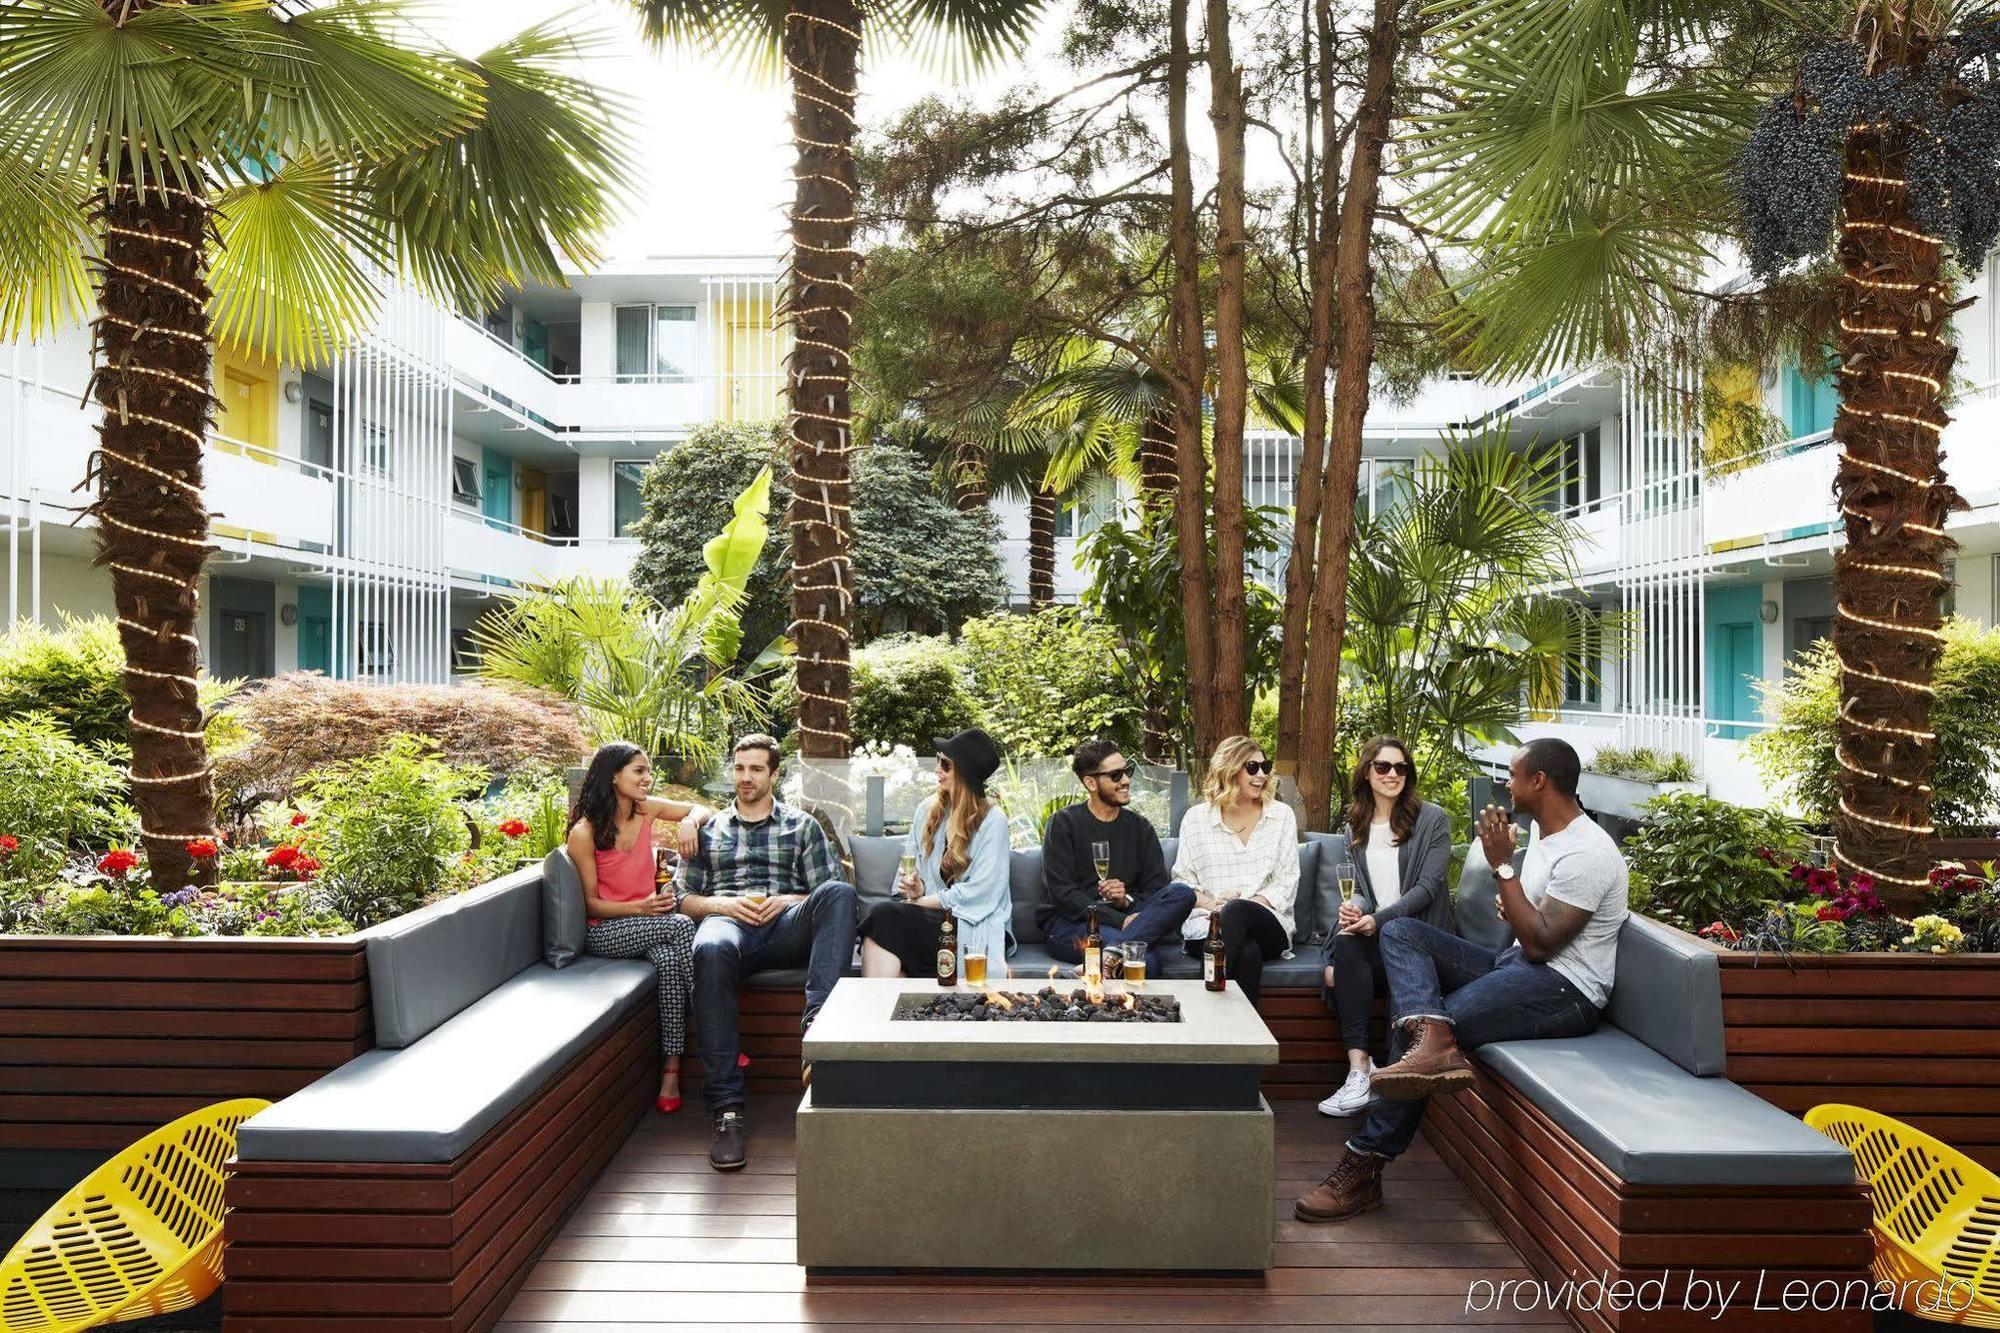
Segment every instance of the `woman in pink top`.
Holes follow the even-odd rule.
[[[625,741],[604,744],[593,757],[570,815],[566,849],[582,883],[587,917],[586,950],[610,958],[644,957],[656,967],[660,1037],[665,1064],[657,1104],[660,1113],[676,1111],[681,1103],[679,1076],[692,983],[693,921],[678,912],[673,890],[655,894],[654,823],[661,816],[679,823],[671,834],[683,857],[695,854],[699,826],[714,814],[709,808],[651,797],[652,771],[647,754]]]

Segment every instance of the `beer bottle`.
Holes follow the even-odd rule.
[[[937,951],[936,968],[938,984],[942,987],[951,987],[957,985],[958,963],[957,938],[955,917],[947,911],[940,926]]]
[[[1094,905],[1088,909],[1088,930],[1082,946],[1083,972],[1086,987],[1094,992],[1101,987],[1103,974],[1102,964],[1103,946],[1099,923],[1098,909]]]
[[[1203,970],[1205,989],[1211,992],[1223,992],[1226,987],[1226,969],[1225,948],[1220,932],[1220,912],[1216,911],[1209,914],[1207,941],[1204,946],[1204,957]]]
[[[675,868],[670,849],[664,846],[655,848],[655,874],[656,896],[666,896],[671,894]]]

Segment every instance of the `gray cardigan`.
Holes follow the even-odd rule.
[[[1445,883],[1451,847],[1451,820],[1443,808],[1425,800],[1410,836],[1398,846],[1399,897],[1378,912],[1364,849],[1353,847],[1350,834],[1349,854],[1356,881],[1355,904],[1366,914],[1374,914],[1378,926],[1401,917],[1414,917],[1446,931],[1455,931],[1455,916],[1452,895]]]

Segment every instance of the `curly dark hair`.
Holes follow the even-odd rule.
[[[613,786],[616,776],[635,758],[644,754],[638,745],[615,739],[600,746],[588,765],[576,800],[570,809],[566,831],[580,820],[588,820],[593,834],[593,846],[598,850],[613,850],[616,846],[618,826],[618,797]]]

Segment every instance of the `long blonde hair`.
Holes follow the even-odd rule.
[[[992,805],[990,798],[975,793],[970,785],[961,778],[955,778],[950,799],[950,824],[947,831],[945,848],[940,861],[940,876],[949,885],[967,870],[970,864],[969,847],[971,839]],[[937,831],[946,818],[946,803],[941,799],[933,799],[922,838],[926,857],[934,848]]]
[[[1237,797],[1235,786],[1236,780],[1252,757],[1263,753],[1263,747],[1249,736],[1240,735],[1223,739],[1209,760],[1204,777],[1203,792],[1206,799],[1220,811],[1227,810],[1235,804]],[[1268,805],[1276,793],[1276,782],[1266,784],[1260,803]]]

